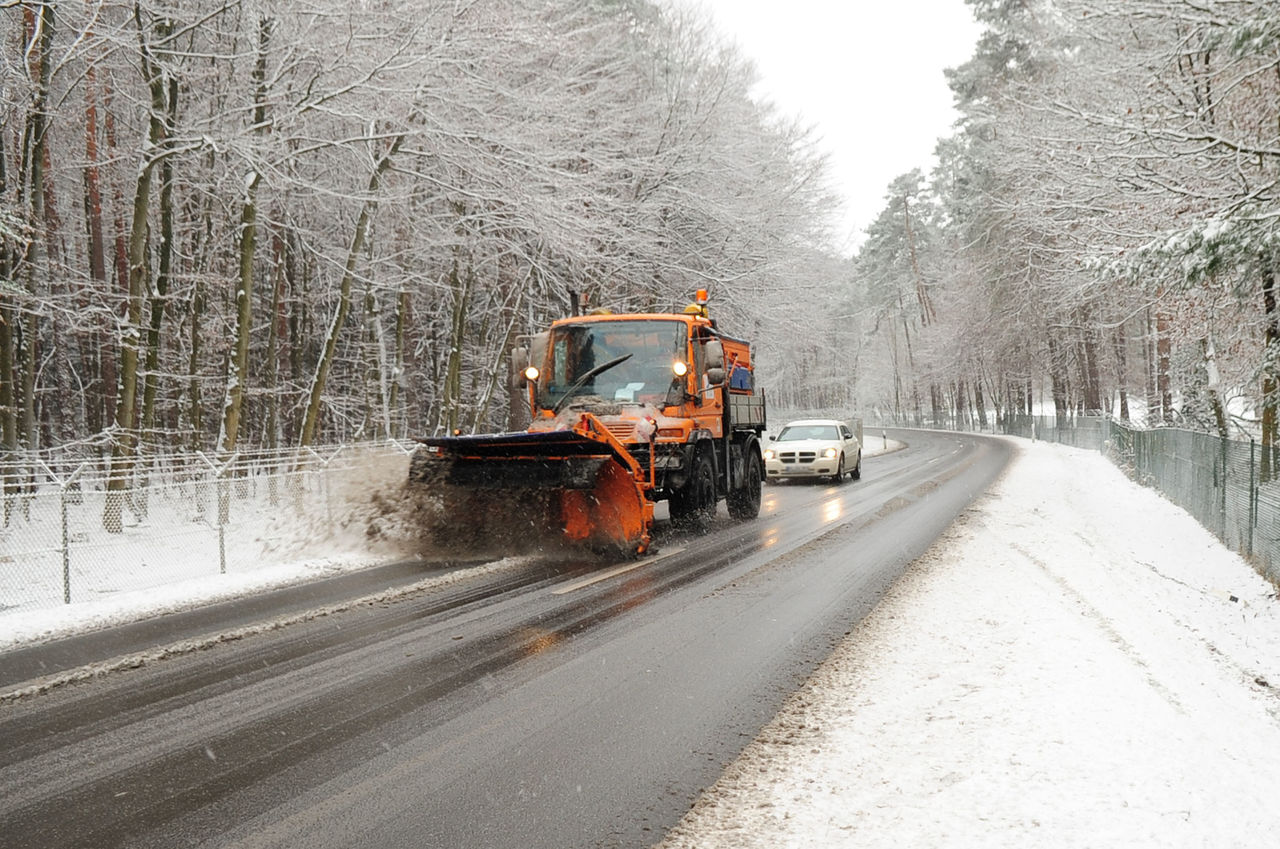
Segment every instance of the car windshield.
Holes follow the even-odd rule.
[[[810,425],[788,425],[781,430],[775,441],[781,442],[811,440],[839,440],[838,426],[823,424],[812,424]]]
[[[559,404],[565,395],[598,397],[610,401],[663,403],[674,379],[672,368],[673,361],[684,358],[686,350],[686,325],[678,321],[651,320],[588,321],[553,329],[549,349],[550,366],[540,397],[542,405],[549,407]],[[592,371],[622,357],[626,359],[583,380]]]

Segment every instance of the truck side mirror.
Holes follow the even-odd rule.
[[[704,355],[706,366],[709,370],[715,368],[723,370],[725,357],[722,343],[717,339],[710,339],[704,345]]]
[[[720,385],[724,383],[726,378],[724,349],[722,343],[717,339],[710,339],[704,345],[705,374],[710,384],[715,385]]]
[[[509,389],[517,391],[523,388],[526,380],[525,371],[530,364],[530,351],[522,345],[518,345],[511,350],[509,366]]]
[[[525,365],[532,365],[541,370],[545,367],[550,337],[549,332],[530,335],[528,343],[528,361]]]

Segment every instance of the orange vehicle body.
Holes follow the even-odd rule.
[[[575,545],[641,554],[651,549],[655,502],[667,500],[673,523],[704,531],[713,519],[718,501],[727,500],[731,518],[748,519],[758,514],[763,470],[759,440],[766,423],[764,395],[756,389],[750,344],[720,333],[702,302],[674,313],[598,314],[562,318],[515,350],[512,369],[529,415],[526,430],[495,434],[425,438],[410,475],[457,490],[514,496],[517,516]],[[486,499],[475,498],[466,509],[472,513],[485,511]]]

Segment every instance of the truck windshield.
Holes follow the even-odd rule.
[[[553,407],[565,400],[565,395],[593,397],[612,402],[664,404],[675,377],[672,369],[673,361],[685,359],[687,346],[686,326],[682,321],[640,320],[593,321],[560,326],[552,331],[549,348],[549,366],[539,399],[543,407]],[[627,359],[584,380],[591,371],[622,357]]]

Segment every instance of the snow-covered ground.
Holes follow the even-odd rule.
[[[1131,482],[1098,453],[1018,440],[1019,455],[1003,479],[919,560],[662,843],[661,849],[749,847],[1273,847],[1280,836],[1280,607],[1273,587],[1181,510]]]
[[[936,846],[1029,847],[1271,847],[1280,828],[1280,605],[1274,588],[1179,509],[1131,481],[1095,452],[1014,439],[1020,453],[1006,474],[900,581],[663,842],[661,848]],[[312,576],[355,564],[325,562],[267,568],[49,610],[0,613],[0,648]]]
[[[177,611],[390,562],[418,557],[426,551],[415,520],[415,494],[405,489],[407,455],[396,448],[366,448],[349,452],[344,465],[333,464],[304,488],[293,488],[296,481],[282,475],[273,491],[270,480],[253,482],[253,491],[235,500],[224,541],[226,572],[220,572],[218,528],[186,517],[197,505],[194,499],[154,498],[147,520],[128,524],[120,535],[106,534],[100,527],[101,504],[77,505],[81,540],[73,549],[71,604],[60,604],[62,572],[57,551],[47,548],[37,562],[15,563],[0,544],[0,601],[0,650]],[[56,516],[34,516],[33,532],[56,533]],[[205,497],[204,513],[216,513],[211,498]]]

